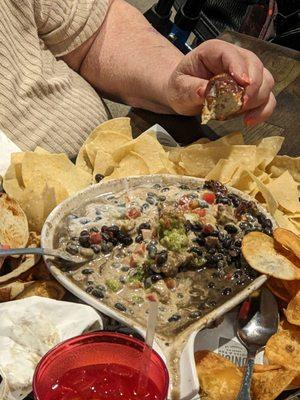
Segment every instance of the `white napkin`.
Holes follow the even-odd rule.
[[[0,385],[0,400],[19,400],[25,398],[32,390],[32,379],[35,368],[40,359],[44,354],[58,343],[67,339],[78,335],[84,332],[103,329],[102,321],[98,313],[91,306],[68,302],[58,301],[41,297],[32,297],[0,304],[0,313],[1,317],[0,332],[0,374],[3,380]]]
[[[6,171],[10,164],[10,157],[11,153],[17,152],[21,151],[18,146],[11,141],[4,133],[4,132],[0,130],[0,175],[4,175]]]

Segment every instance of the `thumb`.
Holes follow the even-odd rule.
[[[181,112],[187,115],[194,115],[198,113],[202,106],[204,101],[205,96],[205,92],[208,82],[207,80],[196,77],[189,75],[182,75],[176,79],[178,79],[176,86],[177,86],[177,101],[181,104],[176,105],[181,108]]]

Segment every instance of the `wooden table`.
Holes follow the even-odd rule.
[[[187,117],[175,116],[164,116],[137,109],[132,109],[129,114],[132,119],[137,134],[149,128],[153,124],[158,123],[164,127],[178,142],[184,145],[188,144],[202,137],[207,137],[212,140],[231,132],[239,130],[243,132],[246,143],[253,143],[264,137],[279,135],[286,138],[279,154],[286,154],[292,156],[300,156],[300,52],[262,41],[252,37],[233,32],[225,32],[219,37],[221,39],[248,49],[256,53],[273,75],[276,83],[275,84],[274,92],[277,100],[277,107],[271,118],[267,122],[255,127],[248,128],[244,127],[241,118],[223,122],[212,121],[206,126],[200,125],[200,119]]]

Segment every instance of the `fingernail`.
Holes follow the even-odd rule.
[[[244,122],[247,127],[250,127],[256,124],[256,120],[255,119],[250,117],[251,118],[246,118]]]
[[[242,73],[241,77],[244,81],[245,83],[250,84],[250,79],[247,74],[243,73]]]

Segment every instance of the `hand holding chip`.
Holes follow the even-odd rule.
[[[213,76],[225,72],[229,73],[237,82],[237,83],[245,88],[244,103],[242,110],[244,114],[244,121],[247,126],[258,124],[264,121],[270,117],[276,105],[276,101],[272,91],[274,84],[274,80],[271,74],[263,65],[257,56],[253,53],[247,50],[225,42],[220,40],[209,40],[196,48],[183,58],[172,74],[168,82],[168,91],[169,102],[171,106],[176,112],[186,115],[195,115],[199,114],[204,101],[205,92],[209,79]]]

